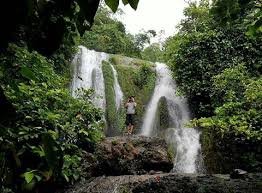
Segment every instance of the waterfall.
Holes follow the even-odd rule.
[[[114,86],[115,96],[116,108],[118,112],[121,107],[123,100],[123,93],[121,88],[119,84],[117,72],[112,64],[110,64],[112,68],[114,79]]]
[[[168,111],[169,117],[169,127],[170,127],[167,131],[167,142],[173,146],[175,154],[174,165],[173,171],[183,173],[195,173],[199,171],[199,167],[198,163],[199,159],[201,146],[199,140],[200,136],[200,132],[193,128],[185,128],[184,125],[186,123],[190,120],[190,114],[187,105],[186,100],[182,97],[178,97],[176,94],[176,85],[172,77],[171,72],[165,64],[160,63],[156,63],[156,67],[157,77],[155,89],[147,108],[142,127],[142,131],[141,134],[147,136],[152,136],[156,135],[154,128],[156,124],[155,121],[158,119],[156,118],[158,107],[158,103],[161,97],[165,97],[167,104]]]
[[[86,89],[92,89],[94,90],[94,94],[93,101],[96,106],[101,108],[105,111],[105,93],[104,80],[102,70],[102,62],[103,60],[107,60],[109,59],[109,55],[105,53],[99,52],[97,52],[93,50],[89,50],[83,46],[79,46],[79,51],[75,56],[73,60],[73,76],[71,84],[71,92],[73,97],[77,97],[77,92],[76,94],[77,89],[83,88]]]

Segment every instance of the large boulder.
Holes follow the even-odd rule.
[[[100,177],[96,178],[92,181],[88,183],[86,182],[79,184],[73,189],[67,191],[67,193],[212,193],[262,193],[262,174],[246,174],[246,177],[242,179],[232,179],[227,175],[208,175],[186,174],[180,174],[168,173],[170,174],[144,175],[122,176]]]
[[[167,145],[164,139],[153,137],[134,136],[130,137],[124,136],[126,137],[113,137],[107,138],[97,144],[93,153],[87,153],[84,158],[82,170],[87,178],[106,175],[107,176],[132,175],[136,174],[138,175],[152,173],[170,172],[173,167],[172,161],[167,151]]]

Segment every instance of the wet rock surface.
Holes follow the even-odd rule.
[[[160,138],[136,136],[130,137],[117,137],[107,138],[95,146],[92,153],[86,153],[83,162],[83,171],[86,175],[86,179],[63,193],[262,193],[262,173],[253,174],[237,170],[238,174],[236,177],[231,174],[226,175],[218,174],[183,174],[169,173],[174,166],[167,152],[167,146],[164,140]]]
[[[261,193],[262,187],[262,174],[246,174],[246,179],[232,179],[227,175],[204,175],[182,174],[178,174],[170,173],[168,174],[145,175],[121,176],[99,177],[88,183],[78,184],[76,188],[70,190],[66,193]]]
[[[104,176],[135,175],[159,173],[168,172],[173,168],[173,164],[171,159],[167,152],[167,146],[165,140],[160,138],[152,137],[135,136],[129,137],[125,136],[123,137],[113,137],[107,138],[98,144],[97,144],[93,153],[87,153],[84,158],[83,167],[83,171],[85,174],[86,178],[97,176]]]

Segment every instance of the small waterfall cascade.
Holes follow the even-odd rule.
[[[157,77],[155,88],[152,96],[147,108],[142,126],[142,130],[141,134],[145,136],[152,136],[156,135],[154,128],[158,109],[158,103],[161,97],[165,97],[167,105],[169,117],[169,127],[166,132],[166,137],[168,144],[174,148],[175,155],[173,172],[182,173],[195,173],[201,171],[200,164],[199,165],[201,146],[199,141],[200,137],[200,132],[193,128],[185,128],[184,126],[190,119],[190,115],[185,98],[176,95],[176,85],[172,77],[171,72],[165,64],[161,63],[156,63],[156,67]]]
[[[115,96],[116,108],[118,112],[121,107],[123,100],[123,93],[119,83],[118,78],[117,72],[113,65],[111,64],[110,63],[113,72],[114,80],[114,86]]]
[[[79,46],[79,51],[75,56],[72,63],[73,65],[73,76],[71,84],[71,92],[73,97],[77,97],[77,89],[83,88],[84,89],[92,89],[94,90],[94,94],[93,101],[96,106],[101,108],[105,111],[105,91],[104,80],[102,70],[102,61],[106,61],[109,59],[109,55],[105,53],[99,52],[97,52],[93,50],[89,50],[83,46]]]

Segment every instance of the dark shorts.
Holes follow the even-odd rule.
[[[126,123],[127,127],[129,124],[134,125],[134,114],[126,114]]]

